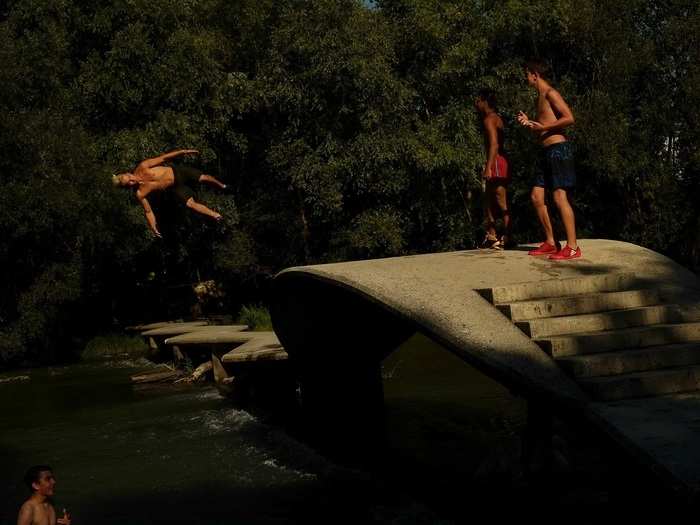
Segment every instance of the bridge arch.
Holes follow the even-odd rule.
[[[379,363],[415,331],[422,332],[471,365],[513,391],[557,413],[573,417],[608,434],[633,455],[686,485],[700,484],[700,469],[678,471],[679,459],[674,454],[700,453],[693,432],[680,446],[673,448],[678,435],[668,436],[669,444],[657,436],[654,447],[637,424],[659,413],[645,415],[654,403],[639,402],[623,404],[594,402],[550,356],[487,299],[503,292],[516,298],[524,290],[529,293],[562,285],[585,290],[589,283],[619,276],[632,277],[636,286],[662,288],[668,300],[700,303],[700,286],[697,276],[660,254],[632,244],[606,240],[582,240],[583,260],[561,263],[529,257],[524,249],[505,252],[465,251],[290,268],[275,276],[272,310],[274,329],[297,369],[302,395],[310,419],[323,422],[326,438],[329,424],[336,429],[347,447],[355,447],[367,437],[362,431],[381,426],[382,385]],[[669,422],[686,411],[700,394],[667,403]],[[691,315],[700,319],[700,308]],[[686,328],[697,320],[688,318]],[[627,415],[633,410],[635,421]]]

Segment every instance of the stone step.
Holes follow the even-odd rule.
[[[683,321],[677,305],[657,305],[598,313],[547,318],[516,322],[515,324],[524,332],[532,338],[541,338],[550,336],[621,329],[639,326],[678,323]]]
[[[537,299],[595,293],[621,291],[638,288],[640,283],[635,275],[630,273],[611,273],[571,279],[554,279],[508,285],[478,290],[481,295],[494,304],[503,304]]]
[[[591,354],[615,350],[656,346],[678,343],[700,342],[700,322],[693,323],[665,324],[611,331],[595,332],[561,336],[554,336],[533,340],[550,355],[556,358],[566,356]]]
[[[657,396],[685,392],[700,391],[700,366],[683,367],[634,373],[608,377],[583,378],[579,382],[580,386],[590,394],[593,399],[600,401],[610,401],[624,399]]]
[[[582,378],[596,376],[607,376],[625,374],[691,365],[700,365],[700,343],[691,343],[687,344],[676,344],[610,352],[580,356],[572,356],[557,359],[557,363],[569,374],[575,378]]]
[[[570,296],[518,302],[496,306],[514,322],[535,319],[592,313],[653,305],[661,303],[659,290],[653,289],[642,289],[617,292],[608,292],[588,294],[582,294]]]

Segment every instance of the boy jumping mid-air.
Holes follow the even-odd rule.
[[[545,65],[539,61],[531,60],[526,63],[525,71],[528,84],[538,92],[537,113],[535,120],[530,120],[526,114],[520,111],[517,118],[520,124],[537,134],[543,149],[543,161],[542,170],[534,184],[531,193],[531,198],[545,235],[545,241],[536,249],[529,252],[530,255],[548,255],[551,260],[567,260],[581,257],[581,251],[577,244],[574,213],[569,201],[569,197],[576,183],[572,146],[563,133],[564,129],[574,124],[574,116],[559,92],[552,87],[545,78],[546,72]],[[545,189],[550,189],[564,225],[568,244],[562,249],[554,237],[552,226],[545,200]]]
[[[223,190],[227,190],[227,186],[215,178],[191,167],[179,165],[169,166],[162,166],[164,162],[182,155],[199,153],[193,149],[182,149],[166,153],[154,158],[146,159],[139,163],[133,173],[124,173],[113,176],[112,181],[115,186],[128,188],[136,186],[136,197],[142,205],[150,229],[158,237],[162,237],[157,227],[155,216],[147,199],[148,194],[152,192],[172,189],[185,205],[196,212],[220,221],[223,217],[219,213],[198,202],[194,198],[193,189],[201,183],[209,184]]]

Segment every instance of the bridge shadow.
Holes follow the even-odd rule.
[[[674,501],[674,496],[641,468],[629,462],[608,437],[579,422],[556,419],[553,426],[553,456],[540,456],[536,465],[526,465],[522,445],[526,433],[527,403],[461,360],[444,348],[423,336],[414,336],[384,361],[387,445],[383,463],[385,475],[417,487],[432,507],[444,509],[454,520],[464,508],[465,493],[494,512],[506,512],[504,505],[535,510],[551,505],[585,508],[605,504],[623,511],[641,494],[648,494],[647,502]],[[585,522],[584,517],[602,516],[599,509],[577,517]]]
[[[554,456],[545,451],[529,466],[524,459],[522,445],[526,433],[527,403],[425,336],[414,335],[386,358],[382,365],[383,401],[380,418],[362,420],[363,432],[340,435],[326,432],[321,426],[334,423],[332,418],[313,423],[297,436],[310,443],[334,461],[363,471],[399,493],[409,494],[412,501],[419,501],[450,524],[472,522],[474,516],[464,509],[466,502],[488,510],[492,517],[517,518],[525,510],[534,512],[554,506],[576,509],[578,515],[566,518],[574,523],[586,523],[612,510],[644,517],[660,504],[678,504],[677,498],[643,468],[632,462],[610,439],[582,422],[555,420],[553,427]],[[560,515],[543,512],[543,522],[554,522]]]

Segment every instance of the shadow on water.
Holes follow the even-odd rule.
[[[660,505],[674,501],[650,475],[628,461],[610,441],[584,427],[575,428],[559,420],[555,420],[553,444],[556,463],[547,468],[543,465],[535,466],[535,470],[524,471],[521,445],[527,417],[526,403],[437,344],[417,334],[389,356],[383,364],[385,415],[381,450],[368,455],[365,468],[401,491],[422,502],[444,519],[455,524],[473,521],[472,507],[488,510],[492,517],[520,518],[524,511],[538,512],[540,522],[560,522],[559,508],[576,509],[575,515],[567,515],[567,521],[580,524],[599,519],[612,509],[621,516],[646,516]]]
[[[31,382],[0,389],[0,397],[5,415],[0,441],[0,462],[3,478],[0,482],[0,525],[14,524],[18,506],[27,494],[19,482],[29,464],[49,463],[57,470],[57,507],[67,506],[74,513],[76,524],[142,524],[184,522],[200,524],[384,523],[421,524],[473,522],[476,515],[522,517],[522,512],[537,511],[540,523],[561,520],[557,507],[568,507],[567,522],[588,523],[603,515],[603,504],[619,502],[622,509],[632,498],[619,494],[618,486],[639,497],[634,470],[629,470],[591,436],[562,426],[558,430],[561,451],[570,463],[550,475],[524,477],[520,462],[520,438],[525,422],[525,403],[425,337],[415,335],[384,361],[382,369],[384,405],[382,430],[373,442],[345,440],[345,454],[329,459],[297,440],[293,434],[233,406],[209,387],[133,389],[127,380],[134,367],[78,366],[55,372],[33,371]],[[358,428],[367,422],[360,415],[351,421]]]

